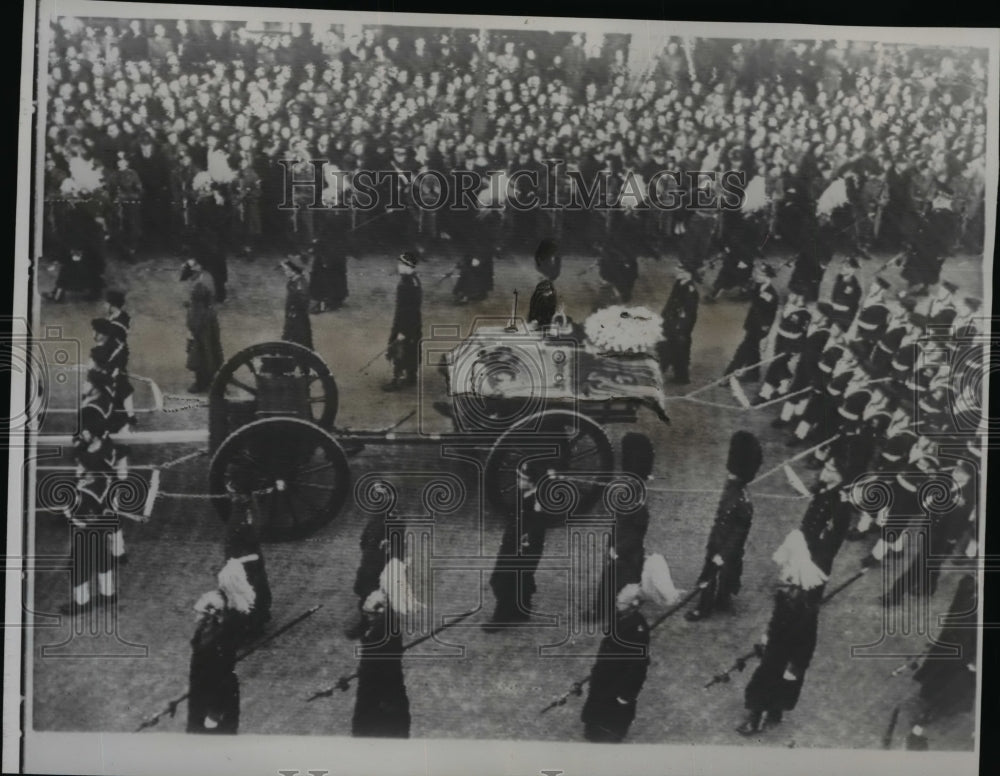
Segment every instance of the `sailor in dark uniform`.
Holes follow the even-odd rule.
[[[703,569],[698,581],[706,584],[696,607],[685,614],[686,620],[693,621],[704,619],[716,608],[728,608],[731,596],[740,591],[744,548],[753,518],[753,506],[746,487],[756,475],[762,462],[761,445],[754,435],[745,431],[738,431],[731,437],[727,463],[728,476],[718,506],[715,520],[709,535]]]
[[[311,325],[309,317],[309,304],[308,284],[301,267],[292,260],[286,260],[280,263],[287,279],[284,323],[282,335],[282,341],[295,343],[311,349],[313,348]]]
[[[189,674],[188,714],[186,732],[205,734],[234,734],[238,733],[240,702],[239,683],[235,670],[237,650],[243,639],[243,621],[237,612],[229,606],[226,597],[221,591],[215,590],[201,596],[194,607],[199,616],[197,628],[191,641],[192,651]]]
[[[819,473],[812,498],[800,524],[800,530],[805,538],[813,561],[828,577],[831,573],[833,562],[847,536],[854,513],[854,507],[850,499],[849,487],[855,471],[862,471],[852,464],[850,459],[851,445],[838,440],[832,453]]]
[[[383,390],[394,391],[406,386],[416,385],[419,356],[419,345],[422,335],[422,288],[416,269],[418,258],[416,254],[404,251],[399,257],[397,264],[397,271],[399,275],[393,324],[390,331],[386,356],[393,366],[393,379],[383,386]]]
[[[876,277],[871,284],[867,295],[855,321],[855,327],[854,338],[864,344],[869,351],[873,348],[884,333],[888,324],[889,316],[889,310],[885,298],[885,291],[891,286],[883,277]]]
[[[790,360],[801,351],[808,329],[811,317],[802,297],[796,294],[791,294],[781,312],[774,344],[775,359],[769,366],[759,393],[760,401],[767,401],[787,391],[790,387],[793,374],[789,366]]]
[[[823,390],[832,365],[827,369],[823,357],[828,351],[827,346],[834,335],[828,317],[829,305],[820,302],[811,313],[811,317],[805,340],[798,356],[793,378],[788,391],[788,398],[783,402],[779,417],[772,421],[772,427],[778,428],[795,423],[806,411],[811,397]]]
[[[530,301],[527,323],[535,328],[544,329],[550,325],[557,309],[557,296],[553,281],[557,279],[561,270],[561,260],[556,243],[550,239],[543,239],[537,247],[535,255],[535,263],[538,271],[542,276],[535,288]]]
[[[109,507],[109,499],[112,483],[111,479],[103,474],[84,471],[77,479],[73,502],[64,510],[71,527],[72,582],[73,600],[60,608],[60,613],[69,616],[87,613],[98,605],[110,605],[117,600],[115,573],[116,569],[111,547],[113,532],[118,528],[116,517]],[[96,572],[99,597],[95,600],[91,595],[91,575]]]
[[[96,346],[90,350],[91,366],[107,374],[111,381],[113,400],[113,411],[109,421],[109,433],[116,434],[127,426],[134,428],[137,423],[133,403],[134,389],[128,376],[127,368],[129,356],[129,351],[126,341],[117,339],[121,332],[121,327],[107,319],[95,317],[91,323],[95,336]]]
[[[772,615],[767,631],[756,648],[761,659],[745,689],[744,696],[747,718],[736,730],[743,736],[756,735],[781,722],[785,712],[794,709],[800,696],[805,674],[811,662],[816,647],[819,609],[826,576],[811,559],[805,538],[800,531],[793,531],[773,556],[779,567],[779,586],[775,593]]]
[[[859,308],[861,300],[861,287],[856,275],[859,265],[857,258],[851,257],[845,263],[835,280],[831,295],[831,311],[830,315],[840,326],[845,331],[849,328],[855,317]]]
[[[649,652],[650,636],[648,623],[640,611],[641,587],[633,583],[624,587],[616,598],[616,615],[612,629],[602,640],[589,680],[588,695],[581,712],[585,739],[597,743],[618,743],[624,740],[635,717],[638,697],[646,678],[650,661]]]
[[[760,262],[754,265],[750,305],[743,326],[744,336],[726,370],[726,375],[749,366],[754,366],[740,374],[740,378],[755,381],[759,380],[760,370],[756,365],[762,360],[760,344],[766,341],[775,320],[779,304],[778,294],[771,281],[776,275],[774,268],[766,263]]]
[[[121,290],[107,290],[105,300],[107,306],[106,319],[116,327],[114,336],[118,341],[126,343],[131,329],[132,318],[125,309],[125,295]]]
[[[887,322],[885,332],[878,340],[868,357],[868,364],[874,378],[880,379],[891,376],[892,371],[892,359],[902,347],[912,341],[912,329],[905,306],[893,303],[890,307],[890,316]]]
[[[384,591],[376,590],[369,595],[362,607],[364,620],[359,653],[355,707],[352,717],[352,736],[359,737],[409,738],[411,718],[401,659],[404,653],[399,618]]]
[[[665,372],[669,369],[673,369],[673,382],[679,384],[688,384],[690,380],[689,374],[692,334],[697,318],[700,295],[697,286],[701,279],[691,264],[678,263],[675,283],[661,314],[663,338],[659,346],[661,369]]]

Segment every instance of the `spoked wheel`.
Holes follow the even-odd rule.
[[[275,417],[257,420],[239,429],[224,440],[213,456],[210,468],[210,485],[217,511],[224,521],[228,520],[232,505],[228,493],[252,494],[261,537],[265,541],[275,542],[295,539],[310,535],[332,520],[344,503],[350,488],[350,473],[344,450],[333,436],[305,419]]]
[[[318,354],[308,348],[295,343],[278,341],[257,344],[240,351],[223,365],[214,378],[209,394],[210,403],[223,402],[236,405],[256,405],[259,390],[258,379],[265,370],[265,359],[288,358],[294,362],[294,374],[307,377],[307,419],[326,430],[332,429],[338,410],[339,398],[337,386],[330,369]]]
[[[549,410],[529,417],[511,427],[497,439],[487,459],[485,472],[486,494],[492,506],[507,513],[515,509],[518,497],[517,484],[517,468],[523,461],[536,483],[550,471],[557,476],[563,475],[577,493],[576,509],[582,511],[590,508],[601,496],[600,474],[613,472],[614,456],[611,444],[602,428],[591,419],[577,412],[568,410]],[[553,452],[545,452],[545,446],[553,447]]]

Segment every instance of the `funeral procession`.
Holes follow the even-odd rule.
[[[986,452],[995,179],[987,177],[995,55],[987,46],[852,40],[849,27],[787,37],[712,35],[591,20],[449,17],[312,11],[308,21],[260,8],[247,20],[234,9],[135,5],[114,17],[60,11],[40,17],[31,303],[41,362],[23,519],[33,563],[25,606],[32,696],[26,727],[52,732],[363,737],[613,743],[950,752],[977,751]]]

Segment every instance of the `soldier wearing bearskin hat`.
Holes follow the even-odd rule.
[[[750,304],[743,326],[744,336],[726,370],[726,375],[749,366],[753,368],[741,373],[740,378],[755,381],[759,379],[759,367],[754,366],[762,360],[760,344],[766,341],[775,320],[779,305],[778,294],[771,281],[776,275],[774,268],[767,263],[759,262],[753,268]]]
[[[624,740],[635,717],[638,698],[646,678],[650,661],[649,653],[650,635],[648,622],[640,611],[642,590],[639,584],[633,583],[626,586],[616,595],[614,624],[609,633],[602,639],[596,660],[590,674],[588,696],[581,712],[585,739],[597,743],[618,743]]]
[[[543,329],[550,325],[557,309],[557,296],[553,281],[557,279],[561,270],[561,258],[559,254],[557,245],[552,239],[543,239],[539,244],[535,253],[535,264],[540,277],[539,281],[535,288],[530,301],[527,321],[528,325]]]
[[[224,590],[220,582],[220,588],[206,593],[199,598],[194,607],[198,617],[196,631],[191,640],[192,653],[190,658],[188,709],[186,732],[204,734],[237,734],[239,725],[240,701],[239,682],[235,670],[238,649],[243,640],[245,620],[239,607],[247,608],[245,591],[234,591],[230,585]]]
[[[759,442],[753,434],[738,430],[731,438],[727,463],[728,474],[718,506],[715,520],[709,535],[703,569],[698,581],[705,586],[696,607],[685,614],[686,619],[693,621],[704,619],[715,609],[728,607],[731,596],[740,591],[744,548],[753,518],[753,506],[746,487],[756,475],[762,462],[762,450]]]
[[[397,286],[394,318],[389,337],[386,357],[393,365],[393,379],[383,386],[383,390],[392,391],[416,384],[419,358],[419,343],[422,336],[422,288],[416,269],[419,260],[417,254],[410,252],[404,252],[398,257],[397,270],[400,279]]]
[[[779,585],[775,593],[772,615],[766,632],[756,648],[761,660],[746,687],[744,695],[747,718],[736,730],[743,736],[756,735],[781,722],[785,712],[795,708],[816,646],[818,627],[818,613],[827,576],[812,560],[805,535],[799,529],[791,532],[772,557],[779,567]]]

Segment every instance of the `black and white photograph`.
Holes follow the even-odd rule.
[[[986,552],[993,273],[997,211],[1000,30],[707,22],[606,18],[505,16],[501,6],[454,14],[54,0],[25,5],[12,328],[5,356],[11,376],[3,771],[29,773],[412,774],[981,773],[986,577],[998,568]]]

